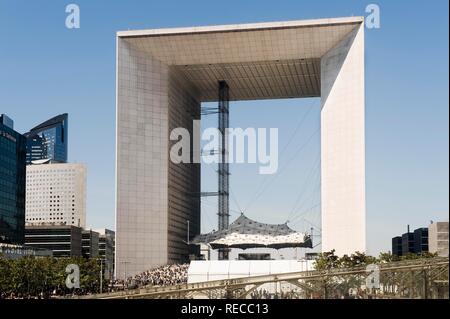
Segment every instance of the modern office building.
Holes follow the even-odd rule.
[[[14,124],[12,120],[3,114],[0,117],[0,243],[19,244],[24,244],[25,212],[25,181],[26,173],[25,169],[26,141],[25,137],[14,130]]]
[[[430,253],[436,253],[440,256],[445,257],[449,257],[449,225],[448,221],[444,222],[435,222],[430,224],[428,228],[429,248]]]
[[[49,164],[29,164],[26,169],[26,225],[71,225],[84,228],[86,220],[86,167],[82,164],[71,164],[67,163]]]
[[[412,232],[410,232],[408,224],[408,229],[406,233],[402,234],[402,236],[397,236],[392,238],[392,254],[398,257],[403,256],[409,253],[416,254],[421,254],[429,251],[429,232],[428,228],[418,228]]]
[[[402,256],[403,245],[402,244],[402,238],[401,236],[397,236],[392,238],[392,255],[397,256]]]
[[[409,231],[409,225],[408,228],[408,232],[403,234],[402,235],[402,255],[405,255],[409,253],[415,253],[414,233]]]
[[[419,228],[415,230],[414,231],[414,252],[419,254],[424,253],[429,251],[429,246],[428,248],[429,243],[428,232],[428,228],[424,227],[426,228]]]
[[[219,83],[227,82],[229,89],[227,101],[313,97],[321,97],[321,173],[322,251],[334,250],[339,255],[366,251],[365,208],[365,152],[364,119],[365,115],[364,70],[364,21],[362,17],[311,20],[234,25],[117,32],[117,43],[116,219],[116,275],[134,274],[158,265],[188,260],[189,250],[185,241],[188,228],[192,239],[200,230],[200,166],[194,163],[173,163],[168,155],[174,142],[168,139],[173,128],[183,127],[195,138],[196,127],[192,120],[199,119],[201,102],[215,102],[219,100]],[[191,159],[199,162],[200,150],[193,149]]]
[[[114,278],[115,254],[115,232],[111,230],[107,229],[99,229],[95,230],[100,234],[98,252],[99,250],[99,257],[102,258],[104,267],[104,274],[106,279],[110,279]]]
[[[48,156],[47,155],[47,148],[46,144],[45,139],[37,134],[32,134],[34,135],[28,135],[27,138],[27,165],[29,165],[33,162],[37,161],[46,160]]]
[[[95,258],[99,257],[99,233],[95,231],[91,230],[83,230],[82,233],[82,256],[86,258]]]
[[[11,128],[9,129],[14,129],[14,121],[5,114],[1,114],[0,117],[0,125],[2,125]]]
[[[68,114],[66,113],[52,118],[38,125],[25,134],[27,141],[27,155],[26,160],[28,165],[37,160],[49,159],[51,163],[66,163],[68,155]]]
[[[25,226],[25,246],[40,248],[51,250],[54,257],[63,257],[82,256],[82,228],[69,225],[47,225],[43,226]]]

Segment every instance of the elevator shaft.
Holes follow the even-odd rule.
[[[228,139],[227,129],[229,128],[229,88],[226,81],[219,81],[219,94],[218,117],[218,127],[221,134],[219,142],[219,150],[218,179],[218,229],[221,230],[228,228],[229,222],[229,178]],[[219,259],[228,259],[228,249],[219,249]]]

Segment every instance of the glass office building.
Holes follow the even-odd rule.
[[[26,161],[27,165],[37,160],[49,159],[51,163],[67,163],[68,135],[68,114],[66,113],[52,118],[35,127],[25,134],[27,141],[27,150]]]
[[[107,229],[100,229],[96,231],[101,235],[99,236],[98,253],[99,256],[103,262],[104,268],[104,277],[107,279],[111,279],[114,277],[115,257],[115,231]]]
[[[402,240],[402,236],[397,236],[393,238],[392,239],[392,255],[397,256],[402,256],[403,247]]]
[[[414,252],[417,253],[422,253],[427,252],[429,251],[428,244],[428,228],[419,228],[414,231]]]
[[[25,214],[25,184],[26,168],[25,164],[26,150],[26,141],[25,137],[14,130],[12,120],[5,115],[1,115],[0,118],[0,243],[23,244],[24,240]]]
[[[95,258],[99,257],[99,239],[100,235],[98,232],[91,230],[82,230],[82,256],[86,258]]]
[[[25,231],[25,244],[27,247],[51,250],[54,257],[65,257],[82,256],[82,228],[70,225],[50,225],[36,226],[26,226]]]

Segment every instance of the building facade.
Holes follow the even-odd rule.
[[[26,221],[27,225],[70,225],[85,228],[86,218],[86,167],[82,164],[58,163],[60,164],[53,164],[28,165],[26,169]]]
[[[45,139],[37,134],[32,134],[34,135],[28,135],[27,140],[27,165],[29,165],[33,162],[35,161],[46,160],[48,157],[47,149]]]
[[[327,252],[333,249],[340,255],[366,251],[365,208],[365,150],[364,119],[365,115],[364,72],[364,22],[362,17],[343,18],[220,26],[117,32],[117,47],[116,216],[117,227],[116,258],[116,274],[122,277],[125,272],[131,275],[162,264],[187,261],[189,252],[185,240],[188,228],[192,239],[200,230],[200,166],[195,163],[172,163],[169,155],[172,142],[169,138],[173,128],[184,127],[195,139],[197,130],[192,121],[200,118],[200,106],[202,102],[218,102],[218,82],[225,81],[229,85],[229,101],[314,97],[321,97],[321,159],[322,249]],[[201,151],[193,148],[191,157],[198,160]]]
[[[5,114],[1,114],[0,117],[0,125],[2,125],[11,128],[9,129],[14,129],[14,121]]]
[[[436,253],[440,256],[445,257],[449,256],[449,222],[435,222],[430,224],[428,228],[429,242],[429,251],[432,253]]]
[[[82,228],[73,226],[57,225],[48,225],[44,226],[25,226],[25,245],[31,247],[46,249],[52,251],[54,257],[65,257],[82,256]]]
[[[1,115],[0,118],[0,242],[14,244],[24,244],[25,212],[25,180],[26,176],[25,169],[26,145],[26,141],[25,137],[14,130],[13,121],[5,115]]]
[[[404,256],[408,254],[420,254],[425,253],[429,251],[429,233],[428,228],[418,228],[411,232],[409,230],[409,224],[408,226],[408,231],[401,236],[397,236],[392,239],[392,254],[397,257]]]
[[[402,252],[403,248],[402,243],[402,238],[401,236],[397,236],[393,238],[392,239],[392,255],[397,256],[402,256]]]
[[[100,234],[99,239],[99,245],[98,249],[99,253],[99,257],[103,260],[104,270],[104,274],[106,279],[110,279],[114,278],[115,258],[115,232],[111,230],[107,229],[99,229],[95,230]]]
[[[82,233],[82,256],[86,258],[95,258],[99,257],[99,233],[91,230],[83,230]]]
[[[418,254],[430,251],[428,246],[429,244],[428,232],[428,228],[424,227],[426,228],[419,228],[415,230],[414,231],[414,252]]]
[[[414,237],[414,233],[410,232],[408,232],[403,234],[402,235],[402,255],[405,255],[409,253],[415,253],[414,247],[415,249]]]
[[[52,118],[40,124],[32,129],[27,133],[25,135],[27,139],[27,155],[26,160],[28,165],[34,161],[48,159],[52,163],[66,163],[68,155],[68,114],[66,113]]]

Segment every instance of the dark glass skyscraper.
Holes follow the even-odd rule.
[[[25,134],[27,141],[27,148],[26,161],[27,165],[36,160],[48,159],[53,163],[67,163],[68,135],[68,114],[64,113],[48,120],[30,130],[29,132]]]
[[[419,228],[414,231],[414,247],[415,253],[421,253],[428,252],[429,248],[428,247],[428,228]]]
[[[395,256],[402,256],[402,252],[403,248],[402,247],[402,238],[401,236],[397,236],[393,238],[392,239],[392,254]]]
[[[26,137],[13,130],[13,122],[6,115],[1,115],[0,118],[0,242],[7,243],[20,244],[24,244],[25,210],[25,185],[26,167],[25,163],[26,155]]]

